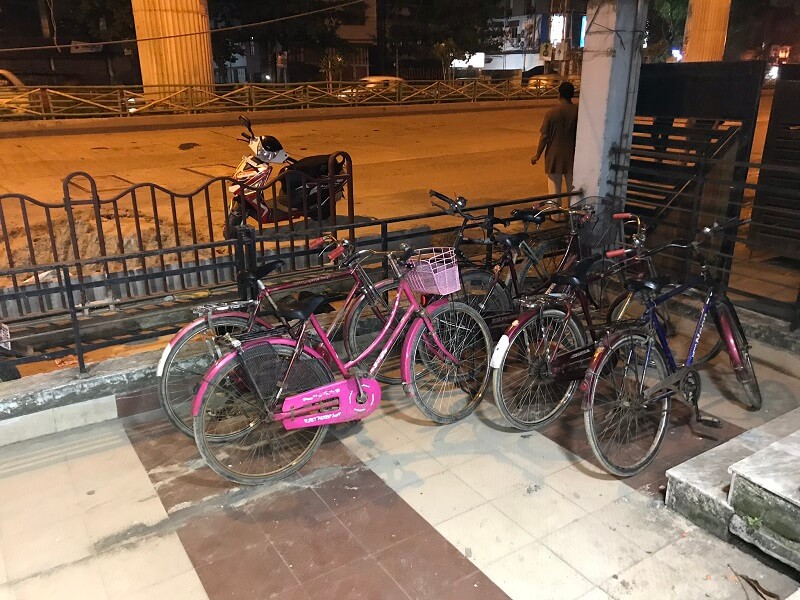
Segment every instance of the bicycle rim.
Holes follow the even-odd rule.
[[[667,431],[670,403],[670,393],[663,393],[646,402],[642,397],[642,391],[664,379],[669,371],[663,353],[655,341],[636,334],[626,336],[614,343],[597,366],[597,374],[590,389],[589,406],[584,413],[584,422],[591,447],[596,457],[610,473],[624,477],[635,475],[645,469],[655,457]]]
[[[490,332],[485,322],[475,309],[462,303],[451,302],[432,311],[430,318],[436,334],[444,348],[459,361],[457,364],[446,358],[439,348],[429,330],[424,326],[418,329],[410,346],[409,359],[411,363],[408,367],[411,374],[409,385],[412,399],[423,414],[432,421],[443,424],[457,421],[472,413],[482,398],[488,381],[489,371],[489,360],[492,344]]]
[[[569,404],[578,386],[579,381],[557,381],[553,378],[551,365],[553,360],[564,353],[585,345],[585,338],[579,325],[562,311],[555,309],[547,309],[528,321],[513,335],[499,368],[494,371],[494,393],[496,405],[508,423],[518,429],[528,430],[545,425],[559,416]]]
[[[211,468],[221,476],[240,484],[256,485],[284,478],[297,470],[307,462],[322,442],[328,427],[307,428],[287,431],[282,424],[271,419],[268,408],[279,409],[283,398],[334,381],[324,362],[302,353],[295,362],[280,399],[272,399],[272,407],[265,406],[259,399],[250,382],[254,378],[245,374],[240,357],[233,359],[214,376],[203,396],[199,412],[194,419],[195,439],[201,454]],[[257,364],[259,368],[258,378],[267,371],[273,373],[273,381],[282,381],[293,351],[292,347],[265,343],[244,350],[249,365]],[[257,383],[267,397],[275,392],[275,386],[268,390],[268,383],[263,379]]]
[[[200,322],[175,343],[166,359],[158,388],[160,404],[166,415],[176,428],[188,436],[193,436],[193,423],[192,410],[195,396],[206,372],[214,362],[230,349],[216,342],[216,337],[229,333],[235,337],[247,330],[247,319],[230,316],[213,319],[214,326],[210,328],[207,321]],[[254,324],[258,329],[262,329],[260,325]]]

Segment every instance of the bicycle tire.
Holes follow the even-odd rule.
[[[179,338],[170,341],[170,350],[166,357],[158,384],[159,403],[170,422],[182,433],[190,437],[194,436],[193,427],[192,406],[196,394],[202,380],[209,367],[227,351],[221,348],[206,337],[211,329],[206,319],[199,320]],[[213,318],[214,333],[207,337],[214,337],[228,333],[241,333],[247,330],[248,317],[244,313],[241,317],[232,315]],[[191,370],[178,367],[182,362],[192,364]],[[253,326],[258,331],[267,331],[256,321]],[[198,348],[189,345],[199,340],[201,342]]]
[[[344,339],[346,351],[351,360],[359,356],[377,337],[390,313],[394,299],[388,297],[391,292],[396,292],[399,286],[399,282],[394,280],[388,280],[375,283],[375,289],[379,296],[379,305],[373,305],[365,293],[354,303],[345,320],[345,328]],[[400,351],[400,344],[396,344],[387,357],[376,376],[377,380],[383,383],[395,385],[402,383],[402,378],[391,374],[399,371]],[[369,368],[383,348],[379,348],[362,360],[362,368]],[[364,317],[364,312],[373,308],[384,312],[380,314],[373,309],[374,320],[371,316]],[[402,317],[404,306],[408,306],[407,300],[401,300],[398,317]],[[386,300],[383,299],[383,294],[387,294]],[[402,334],[399,339],[404,339]]]
[[[195,440],[200,453],[210,468],[219,475],[238,484],[259,485],[280,480],[292,474],[308,462],[323,441],[328,428],[324,426],[287,431],[280,422],[269,419],[269,412],[258,399],[242,369],[242,357],[238,355],[230,359],[223,357],[228,362],[213,376],[203,394],[198,412],[193,421]],[[281,398],[276,400],[276,405],[286,396],[315,388],[333,381],[333,376],[323,361],[303,351],[293,365]],[[273,369],[277,381],[281,381],[294,350],[293,346],[271,344],[268,338],[241,351],[248,354],[246,360],[261,364],[264,369]],[[274,468],[262,468],[255,465],[258,458],[277,463]],[[289,450],[294,441],[299,450],[290,452],[283,458],[281,453]],[[225,429],[232,427],[241,427],[231,433]]]
[[[544,293],[549,285],[550,276],[558,270],[563,260],[566,250],[563,246],[563,242],[553,239],[544,241],[534,246],[535,257],[528,256],[517,274],[518,287],[521,294],[535,295]]]
[[[425,416],[435,423],[448,424],[461,420],[473,412],[482,399],[488,383],[489,373],[489,362],[492,345],[491,335],[488,327],[478,311],[463,303],[450,301],[430,311],[429,316],[441,344],[461,363],[457,365],[442,357],[428,329],[424,324],[416,329],[408,342],[407,367],[410,378],[406,386],[406,392]],[[449,406],[445,405],[444,400],[451,400]]]
[[[551,308],[542,310],[513,333],[498,366],[493,372],[493,389],[496,406],[506,421],[516,429],[528,431],[550,424],[567,408],[578,387],[580,381],[573,381],[566,384],[555,382],[550,375],[548,366],[553,357],[552,342],[558,339],[556,351],[563,346],[566,352],[586,345],[586,336],[582,326],[574,317],[559,309]],[[562,327],[547,328],[547,322],[563,322]],[[546,355],[533,357],[532,353],[537,351]],[[570,338],[562,335],[569,329]],[[552,335],[548,337],[548,329],[552,329]],[[556,401],[548,403],[548,396]]]
[[[733,306],[728,299],[724,298],[719,300],[716,306],[716,322],[719,333],[726,348],[737,379],[744,389],[747,400],[743,403],[752,410],[758,410],[762,407],[763,401],[755,371],[753,367],[745,334],[740,323]],[[725,333],[726,329],[732,334],[729,338]]]
[[[596,374],[589,387],[584,414],[584,424],[590,446],[596,458],[607,471],[619,477],[630,477],[643,471],[655,458],[665,437],[669,421],[671,394],[666,392],[642,407],[642,398],[630,398],[627,374],[634,374],[634,393],[648,387],[646,380],[651,361],[654,369],[650,386],[661,381],[670,373],[664,353],[657,341],[645,333],[633,332],[619,336],[607,349],[594,370]],[[629,440],[636,443],[629,444],[631,458],[623,461],[621,456],[612,456],[606,444],[606,432],[628,436],[633,423],[637,433],[647,430],[645,420],[651,420],[652,441]],[[636,362],[644,363],[647,354],[640,356],[634,354],[637,348],[646,351],[648,344],[651,349],[650,358],[642,370],[644,376],[640,378]],[[619,418],[608,427],[599,427],[616,408]],[[623,433],[623,423],[627,419],[629,432]],[[643,418],[633,412],[649,410]],[[647,444],[643,451],[636,450]],[[609,408],[615,402],[618,406]]]

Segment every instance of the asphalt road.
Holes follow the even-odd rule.
[[[329,120],[256,126],[256,133],[276,135],[290,154],[296,157],[342,150],[349,152],[354,162],[356,210],[358,215],[383,217],[401,215],[429,209],[428,188],[463,195],[474,203],[526,197],[547,193],[543,165],[529,165],[543,117],[552,102],[544,101],[542,107],[351,119]],[[62,179],[70,173],[84,170],[96,178],[103,198],[136,183],[153,182],[178,191],[193,191],[209,178],[231,174],[247,148],[236,139],[241,130],[234,114],[230,114],[231,126],[99,134],[19,137],[0,140],[0,193],[23,193],[44,201],[60,201]],[[760,160],[773,96],[764,94],[755,135],[752,160]]]
[[[461,194],[476,203],[523,197],[546,193],[546,181],[541,164],[533,168],[529,163],[543,117],[551,102],[541,108],[321,121],[256,126],[256,133],[275,135],[291,155],[297,157],[340,150],[349,151],[354,163],[356,213],[367,216],[393,216],[429,208],[428,189],[435,188],[449,194]],[[154,131],[0,139],[0,192],[24,193],[47,202],[61,198],[61,178],[74,171],[85,171],[95,176],[102,192],[114,192],[134,183],[154,182],[179,191],[193,190],[210,177],[230,175],[248,148],[236,139],[241,129],[231,114],[232,126]]]

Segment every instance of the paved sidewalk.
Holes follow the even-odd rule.
[[[5,505],[0,517],[0,599],[259,599],[497,599],[750,598],[735,572],[753,578],[784,599],[798,588],[798,574],[785,571],[779,565],[713,538],[663,506],[664,470],[796,405],[797,380],[758,365],[769,413],[747,413],[714,384],[728,368],[722,362],[706,374],[705,404],[727,421],[722,430],[698,430],[685,411],[676,411],[671,432],[656,463],[640,477],[620,481],[599,470],[591,459],[578,407],[541,432],[523,433],[507,430],[489,399],[466,421],[443,428],[427,423],[397,388],[386,390],[384,407],[364,423],[338,428],[304,469],[282,484],[266,488],[235,488],[205,467],[192,441],[173,430],[156,412],[5,447],[0,460],[0,489]]]

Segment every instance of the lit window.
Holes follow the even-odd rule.
[[[560,14],[552,15],[550,26],[550,41],[553,45],[560,43],[564,40],[565,16]]]

